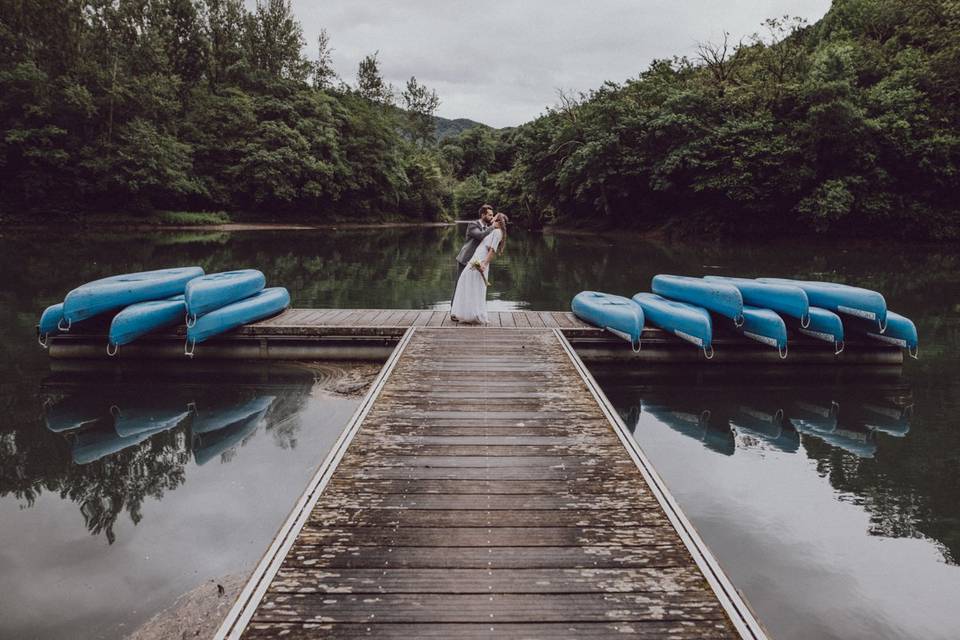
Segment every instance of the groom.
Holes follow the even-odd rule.
[[[482,240],[494,230],[492,223],[494,216],[493,206],[485,204],[480,207],[478,220],[468,223],[465,235],[466,242],[456,257],[457,267],[457,279],[454,284],[454,296],[456,289],[457,281]],[[451,307],[453,303],[453,296],[451,296]]]

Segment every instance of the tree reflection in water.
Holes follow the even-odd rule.
[[[960,558],[960,533],[948,523],[957,521],[960,511],[955,498],[955,474],[941,468],[939,477],[928,468],[929,438],[946,437],[941,446],[960,447],[960,439],[955,432],[946,433],[937,412],[925,413],[913,386],[902,379],[899,369],[856,368],[830,370],[792,367],[772,369],[729,368],[713,366],[704,368],[608,369],[596,371],[597,378],[629,429],[642,441],[642,429],[665,427],[701,443],[704,448],[729,457],[746,450],[805,455],[814,461],[817,473],[827,478],[843,499],[857,502],[870,514],[869,534],[890,537],[923,537],[935,540],[947,562],[956,564]],[[934,397],[933,407],[945,406]]]
[[[0,497],[12,493],[26,507],[31,507],[45,490],[78,504],[87,529],[96,536],[102,533],[111,544],[116,540],[114,526],[120,514],[126,512],[134,524],[141,522],[143,502],[148,498],[159,499],[185,482],[188,463],[232,462],[246,442],[261,430],[272,434],[275,444],[287,448],[295,446],[299,422],[296,418],[313,389],[318,376],[300,367],[257,367],[251,377],[216,370],[181,372],[103,370],[86,373],[75,371],[53,376],[42,385],[39,406],[30,416],[18,416],[19,428],[0,436]],[[76,382],[100,377],[99,383]]]

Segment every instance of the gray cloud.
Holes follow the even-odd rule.
[[[827,11],[831,0],[783,0],[728,3],[704,0],[594,0],[590,2],[553,0],[497,1],[364,0],[293,0],[293,7],[304,28],[310,55],[316,54],[316,40],[321,28],[326,28],[331,38],[335,68],[343,79],[353,84],[357,65],[363,56],[378,50],[384,77],[399,88],[412,75],[438,92],[442,102],[437,114],[450,118],[468,117],[497,127],[515,125],[530,120],[555,103],[557,90],[587,91],[609,80],[619,82],[639,74],[652,59],[693,54],[698,42],[718,39],[728,30],[735,40],[760,30],[763,19],[783,15],[802,16],[813,22]]]

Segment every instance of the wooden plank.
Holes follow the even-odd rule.
[[[319,577],[316,572],[298,567],[283,567],[270,587],[273,593],[426,593],[435,592],[437,584],[445,584],[446,591],[453,594],[524,593],[592,593],[683,592],[703,589],[703,577],[695,569],[688,567],[659,568],[567,569],[345,569],[326,572]]]
[[[442,311],[438,311],[433,314],[429,322],[428,321],[428,326],[433,327],[437,327],[441,326],[443,321],[448,314],[448,312]]]
[[[499,314],[501,325],[502,327],[507,328],[516,328],[516,323],[513,312],[502,312]]]
[[[307,526],[301,531],[297,544],[303,546],[320,546],[327,547],[339,545],[354,547],[499,547],[516,546],[539,547],[579,547],[586,546],[609,547],[642,547],[656,545],[667,535],[660,527],[629,527],[612,529],[575,527],[500,527],[496,528],[476,527],[411,528],[405,527],[315,527]]]
[[[530,328],[531,325],[527,317],[527,313],[523,311],[514,311],[511,315],[517,328]]]
[[[403,327],[408,327],[414,324],[421,312],[417,310],[409,310],[402,313],[394,322],[394,326]]]
[[[539,312],[531,311],[527,311],[523,313],[531,327],[536,328],[542,328],[546,327],[545,323],[541,317]]]
[[[614,593],[602,594],[492,594],[483,599],[471,594],[384,594],[371,598],[351,594],[309,593],[285,594],[268,592],[260,609],[254,619],[258,621],[322,620],[326,622],[363,622],[375,619],[381,623],[397,622],[412,623],[477,622],[525,622],[535,615],[538,622],[556,622],[570,620],[599,622],[661,620],[681,618],[689,620],[721,620],[724,614],[717,601],[704,591],[678,593],[662,592],[655,595]]]
[[[280,637],[291,640],[324,637],[345,639],[372,638],[387,640],[403,639],[446,640],[453,638],[460,640],[488,640],[492,637],[502,640],[590,640],[616,638],[669,640],[716,640],[733,636],[725,620],[710,621],[669,620],[663,621],[599,622],[592,623],[578,622],[546,623],[533,622],[515,623],[426,623],[422,624],[365,622],[361,623],[329,623],[313,621],[304,623],[254,621],[243,636],[252,640],[261,640]]]
[[[569,318],[565,312],[550,312],[549,314],[553,321],[560,327],[567,328],[571,328],[575,325]]]
[[[416,320],[411,324],[414,326],[426,326],[429,322],[433,315],[438,312],[428,311],[420,311],[417,316]]]
[[[491,527],[588,526],[611,527],[646,526],[666,526],[670,523],[662,512],[634,505],[628,510],[591,510],[587,511],[567,510],[554,512],[535,510],[492,511],[474,510],[436,510],[414,509],[408,510],[359,508],[347,509],[334,509],[318,508],[312,512],[309,522],[312,526],[395,526],[418,527]]]
[[[689,555],[679,542],[639,547],[507,547],[485,548],[443,547],[373,547],[358,549],[340,546],[322,547],[294,544],[284,563],[285,567],[313,567],[317,570],[331,568],[367,568],[371,569],[400,568],[475,568],[492,570],[499,568],[549,569],[675,567],[690,566]]]
[[[639,499],[649,498],[650,494],[640,485],[625,483],[620,479],[607,477],[580,481],[567,479],[537,480],[507,480],[488,476],[482,480],[454,478],[433,479],[395,478],[390,479],[345,477],[330,483],[331,490],[365,493],[412,495],[421,494],[441,494],[500,495],[524,494],[539,495],[545,494],[579,496],[586,494],[612,494]]]
[[[433,510],[451,509],[458,510],[487,510],[492,511],[522,509],[527,510],[625,510],[636,506],[636,499],[632,497],[619,497],[608,494],[512,495],[419,494],[411,496],[388,494],[359,494],[331,489],[316,503],[322,508],[428,509]]]

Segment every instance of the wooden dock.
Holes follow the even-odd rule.
[[[407,329],[413,327],[482,330],[479,326],[465,326],[452,322],[447,311],[388,309],[290,309],[273,318],[245,326],[196,346],[197,359],[342,360],[385,361]],[[603,330],[585,323],[569,312],[549,311],[493,311],[486,329],[557,329],[567,338],[584,362],[688,363],[706,362],[703,353],[692,345],[656,328],[646,328],[641,336],[641,352],[634,353],[626,342]],[[879,343],[849,340],[843,353],[836,356],[830,344],[800,335],[790,335],[790,356],[782,362],[776,350],[738,335],[722,333],[714,337],[715,356],[712,363],[897,365],[902,363],[903,355],[899,348]],[[106,332],[104,327],[78,328],[68,333],[50,337],[50,357],[57,359],[106,359]],[[119,358],[137,360],[164,359],[184,359],[184,327],[177,331],[145,337],[119,350]]]
[[[589,374],[551,314],[535,314],[545,325],[508,331],[497,328],[443,328],[447,316],[398,311],[383,319],[404,333],[366,397],[259,564],[218,633],[216,638],[591,638],[631,636],[645,638],[765,638],[765,632],[690,525]],[[528,321],[533,317],[498,313],[499,322]]]

